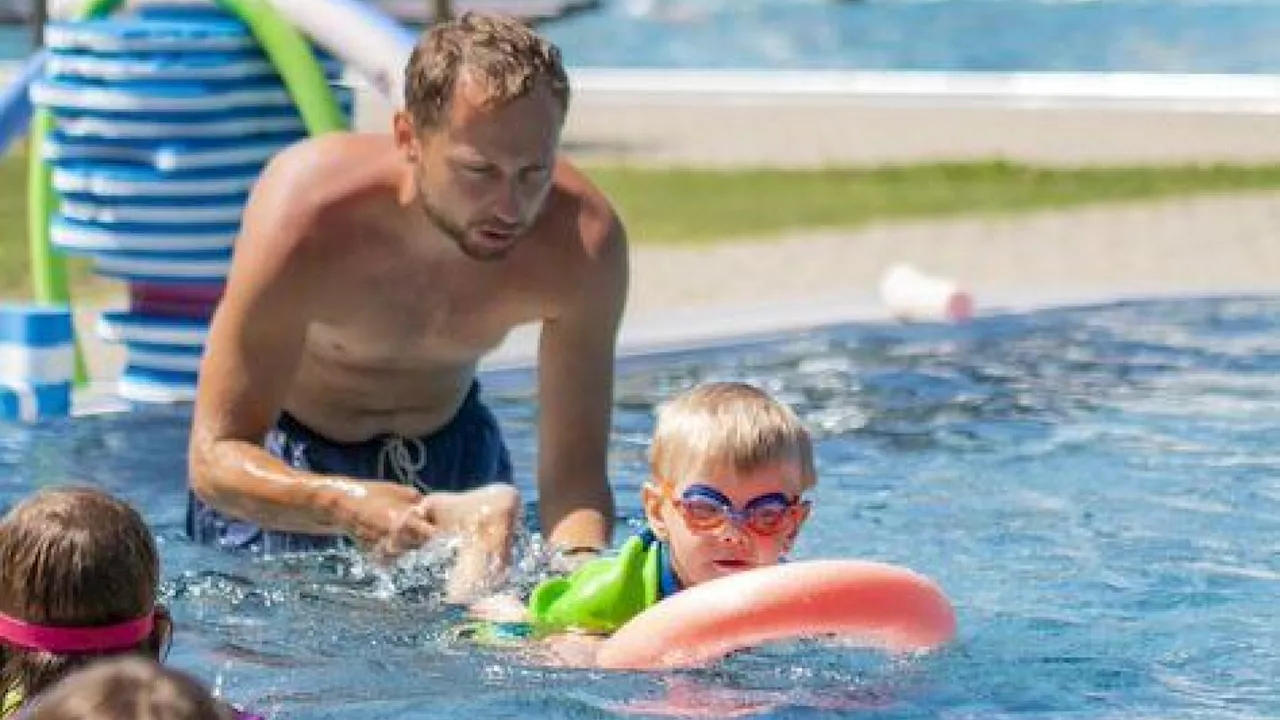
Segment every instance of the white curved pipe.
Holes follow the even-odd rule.
[[[403,95],[403,71],[415,43],[415,37],[408,29],[368,4],[357,0],[268,0],[270,4],[296,27],[318,44],[340,60],[349,65],[383,96],[398,104]]]

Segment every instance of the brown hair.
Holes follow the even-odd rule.
[[[423,34],[413,51],[406,69],[405,84],[405,107],[419,130],[437,128],[449,109],[459,77],[463,76],[483,88],[489,107],[497,107],[530,94],[540,82],[544,82],[563,110],[567,110],[569,99],[569,83],[558,48],[516,19],[493,14],[466,12],[455,20],[433,26]]]
[[[31,624],[73,627],[96,627],[134,620],[152,611],[159,580],[159,559],[152,535],[140,515],[131,506],[91,487],[42,490],[17,505],[0,520],[0,613]],[[0,641],[0,694],[16,691],[31,698],[71,671],[106,653],[56,653],[9,646]],[[168,618],[157,618],[157,631],[135,650],[159,655],[158,637],[168,630]]]
[[[793,411],[760,389],[739,382],[713,382],[700,385],[677,396],[660,407],[650,454],[651,471],[658,480],[677,482],[684,476],[717,468],[731,468],[738,472],[748,472],[776,462],[796,462],[800,471],[798,491],[806,491],[817,483],[810,435]]]
[[[46,695],[33,701],[34,707],[27,720],[231,720],[233,715],[229,708],[215,700],[203,685],[187,674],[163,667],[153,661],[135,657],[103,661],[72,674],[59,683]]]

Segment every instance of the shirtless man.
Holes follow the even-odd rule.
[[[472,13],[425,33],[408,64],[404,110],[394,117],[394,135],[333,134],[298,143],[272,160],[249,199],[224,296],[213,320],[201,371],[190,442],[191,503],[187,529],[197,541],[280,552],[331,546],[344,536],[391,557],[420,546],[441,532],[479,528],[492,548],[506,545],[519,513],[510,460],[495,419],[480,400],[476,365],[514,326],[540,321],[538,487],[543,533],[566,554],[605,548],[611,535],[613,498],[606,476],[616,334],[628,287],[625,232],[606,198],[556,153],[570,93],[557,49],[516,21]]]

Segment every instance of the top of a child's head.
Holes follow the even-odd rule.
[[[16,692],[30,697],[44,690],[69,672],[101,655],[143,651],[159,654],[159,639],[168,629],[156,616],[155,597],[159,582],[159,559],[152,535],[141,516],[127,504],[97,489],[71,487],[42,490],[22,501],[0,519],[0,639],[0,692]]]
[[[159,561],[152,535],[142,517],[129,505],[101,491],[90,488],[71,487],[41,490],[18,504],[0,520],[0,612],[33,624],[81,626],[106,625],[132,619],[151,609],[159,579]]]
[[[728,471],[747,473],[778,464],[793,464],[798,474],[796,492],[801,493],[810,489],[817,483],[810,435],[797,415],[786,405],[759,388],[741,382],[707,382],[681,393],[660,406],[650,452],[651,471],[656,479],[679,485],[684,479],[696,477],[706,479],[713,474]]]
[[[228,707],[217,702],[203,685],[187,674],[164,667],[153,661],[138,656],[101,661],[68,676],[35,702],[27,718],[33,720],[230,720],[234,714]]]

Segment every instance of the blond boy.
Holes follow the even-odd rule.
[[[809,512],[810,504],[802,495],[817,484],[810,436],[794,413],[763,391],[743,383],[719,382],[702,384],[672,399],[660,408],[650,454],[651,475],[642,492],[648,528],[626,542],[617,556],[594,560],[568,576],[549,580],[536,587],[528,605],[535,633],[542,635],[571,631],[608,635],[645,609],[678,591],[719,577],[780,562],[790,550]]]

